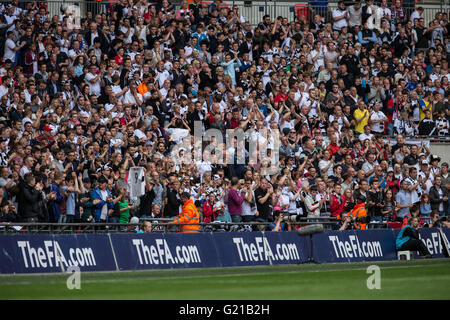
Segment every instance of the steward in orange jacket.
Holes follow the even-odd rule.
[[[356,200],[357,204],[354,207],[349,213],[352,218],[355,222],[354,223],[356,229],[361,230],[366,230],[367,222],[363,224],[363,221],[367,221],[367,212],[365,208],[365,203],[366,199],[367,198],[362,195],[360,195]],[[355,221],[356,218],[359,221]]]
[[[181,194],[181,200],[183,204],[182,211],[177,218],[172,221],[174,223],[197,223],[197,225],[181,225],[180,228],[182,233],[195,233],[199,232],[199,227],[198,223],[200,218],[199,213],[193,201],[188,193],[185,192]]]

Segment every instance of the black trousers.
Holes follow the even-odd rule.
[[[401,250],[418,251],[419,251],[419,254],[423,256],[427,255],[431,254],[430,253],[427,248],[423,242],[424,241],[413,239],[411,239],[402,245]]]
[[[243,215],[242,218],[242,222],[252,222],[256,220],[255,216],[253,215]]]

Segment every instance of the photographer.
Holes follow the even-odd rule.
[[[273,216],[275,221],[268,225],[269,230],[274,231],[292,231],[292,226],[289,220],[284,218],[284,214],[283,211],[274,211]],[[289,215],[285,216],[289,218]]]
[[[440,217],[438,212],[436,211],[432,211],[430,215],[431,219],[431,225],[429,225],[429,227],[438,228],[442,228],[442,227],[446,228],[450,228],[450,223],[448,220],[447,222],[447,217]]]
[[[15,206],[9,201],[4,203],[3,204],[0,209],[0,222],[14,222],[18,221],[17,212]]]
[[[333,230],[337,230],[341,231],[346,230],[354,230],[356,229],[354,223],[352,223],[352,219],[348,212],[344,212],[337,218],[340,218],[337,223],[333,226]]]

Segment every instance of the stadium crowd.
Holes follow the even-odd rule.
[[[449,136],[450,25],[447,12],[440,12],[426,25],[421,7],[407,12],[401,2],[341,2],[324,17],[311,10],[309,19],[265,16],[257,25],[251,25],[236,6],[229,7],[218,0],[204,6],[197,0],[188,7],[186,0],[175,6],[168,1],[124,0],[110,5],[105,14],[90,10],[77,24],[62,6],[61,15],[49,16],[45,2],[20,2],[0,3],[1,69],[0,102],[1,222],[129,222],[131,218],[176,217],[181,211],[180,194],[188,193],[201,213],[203,222],[272,222],[269,229],[280,230],[292,228],[279,217],[295,215],[310,218],[337,216],[339,229],[364,228],[367,223],[354,223],[350,216],[368,215],[371,222],[402,221],[411,216],[429,217],[429,225],[435,225],[448,215],[450,179],[448,165],[432,154],[425,139],[409,145],[409,140],[418,136]],[[196,121],[204,131],[214,127],[225,135],[228,129],[280,130],[279,171],[272,175],[262,174],[263,164],[220,164],[207,158],[187,163],[177,163],[171,156],[171,149],[180,143],[180,137],[193,135]],[[247,158],[252,140],[249,136],[244,149]],[[236,157],[235,147],[226,156]],[[143,167],[142,171],[130,172],[134,167]],[[133,197],[135,188],[143,190]]]

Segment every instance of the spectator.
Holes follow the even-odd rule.
[[[135,9],[123,1],[112,10],[98,16],[88,8],[80,28],[68,29],[63,15],[50,17],[44,8],[18,15],[21,10],[16,2],[9,5],[0,21],[1,54],[0,73],[0,188],[4,187],[3,200],[17,204],[20,220],[24,207],[32,213],[32,206],[18,202],[25,192],[36,190],[22,182],[29,172],[43,188],[42,198],[36,206],[37,220],[42,222],[75,221],[113,221],[120,218],[120,203],[125,216],[151,217],[160,215],[156,207],[169,219],[179,215],[181,208],[180,192],[188,192],[197,207],[202,208],[209,194],[214,194],[217,220],[273,222],[274,206],[278,204],[289,213],[335,215],[341,210],[342,194],[346,200],[341,213],[351,211],[361,194],[369,200],[370,186],[376,181],[387,198],[400,201],[384,202],[376,216],[403,218],[408,215],[411,202],[417,205],[424,194],[439,200],[440,192],[433,185],[436,177],[441,176],[441,189],[449,189],[448,168],[435,160],[426,144],[414,145],[413,140],[420,134],[445,140],[449,136],[447,112],[449,96],[448,53],[448,22],[445,15],[438,15],[425,27],[424,8],[412,9],[410,2],[395,1],[391,6],[384,0],[377,7],[369,0],[364,4],[340,1],[337,8],[322,16],[318,11],[298,21],[264,15],[261,21],[250,21],[234,6],[229,12],[219,0],[205,9],[198,3],[176,7],[164,0],[159,4],[138,2]],[[142,180],[143,194],[135,199],[129,193],[119,198],[121,188],[128,188],[131,167],[144,167],[146,171]],[[278,170],[269,171],[270,164],[253,150],[254,146],[274,157],[279,153]],[[234,140],[232,146],[226,143],[231,134],[244,130],[244,141]],[[226,180],[235,176],[244,183],[231,189]],[[209,129],[216,129],[223,139],[202,139],[209,136]],[[448,200],[429,204],[448,210]],[[401,189],[399,180],[409,183],[409,190]],[[313,200],[309,185],[318,187]],[[195,133],[195,127],[201,128],[201,141]],[[321,202],[317,213],[311,208]],[[126,210],[130,201],[137,206]],[[366,206],[370,216],[374,207]],[[228,151],[222,157],[217,150]],[[77,181],[80,193],[74,192]]]
[[[381,210],[382,218],[383,216],[383,221],[392,221],[394,220],[394,216],[396,205],[393,195],[393,191],[389,188],[384,191],[383,196],[383,206]]]
[[[98,180],[98,186],[94,189],[93,194],[93,204],[95,207],[94,217],[96,222],[106,222],[110,214],[110,210],[113,210],[113,200],[111,192],[107,186],[108,181],[104,176],[100,176]]]
[[[212,222],[216,220],[216,216],[217,214],[218,213],[213,210],[215,203],[215,195],[212,191],[208,196],[208,200],[206,200],[203,204],[203,211],[202,209],[203,217],[203,221],[201,222]]]
[[[24,175],[23,181],[20,182],[19,193],[17,199],[19,204],[18,211],[18,216],[22,222],[38,222],[38,217],[41,213],[41,207],[40,202],[42,199],[42,192],[43,186],[41,182],[36,183],[36,180],[33,173],[29,172]]]
[[[413,204],[411,196],[411,194],[408,190],[408,181],[404,180],[402,180],[400,184],[401,190],[397,193],[396,198],[396,207],[397,211],[396,216],[397,216],[397,220],[401,220],[407,216],[409,215],[409,211]]]
[[[346,204],[347,200],[341,193],[342,188],[340,184],[336,184],[334,187],[333,192],[331,196],[331,201],[330,206],[331,216],[334,217],[340,216]]]
[[[438,175],[434,180],[433,186],[430,188],[429,197],[431,205],[431,211],[437,211],[441,217],[442,216],[447,215],[448,209],[448,202],[449,196],[447,188],[444,186],[442,186],[442,178]]]
[[[152,225],[151,221],[144,221],[142,224],[141,229],[137,232],[140,233],[151,233],[152,231]]]
[[[83,178],[80,172],[78,180],[79,180],[80,192],[78,199],[80,203],[80,213],[82,222],[94,222],[94,214],[93,197],[91,187],[91,182],[90,178],[86,177],[87,178]]]

